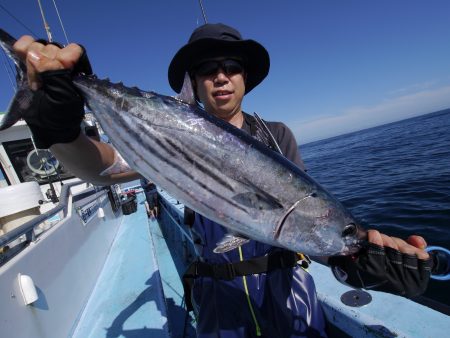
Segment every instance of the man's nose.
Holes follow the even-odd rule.
[[[228,77],[224,70],[220,67],[219,67],[215,75],[215,80],[221,82],[228,81]]]

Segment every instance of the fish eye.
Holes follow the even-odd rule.
[[[352,223],[350,223],[346,225],[342,233],[342,235],[343,237],[352,236],[356,234],[357,232],[357,228],[356,224]]]

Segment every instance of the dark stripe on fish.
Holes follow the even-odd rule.
[[[177,152],[183,156],[187,161],[196,166],[205,174],[209,176],[214,180],[218,182],[232,192],[235,192],[234,188],[219,176],[214,173],[208,168],[197,161],[196,161],[179,147],[171,140],[165,137],[165,141],[171,145]]]
[[[207,185],[202,182],[195,180],[193,176],[184,168],[174,161],[169,158],[171,157],[164,156],[158,151],[149,144],[146,144],[152,154],[159,158],[160,160],[169,164],[174,168],[199,185],[204,189],[213,195],[221,199],[231,205],[246,213],[247,213],[247,210],[237,203],[231,200],[224,197],[208,187]],[[159,147],[169,153],[172,157],[176,157],[177,153],[168,148],[160,139],[154,138],[156,139],[152,139]],[[136,130],[129,130],[129,132],[135,136],[137,140],[142,138],[138,132],[139,131],[144,134],[149,132],[141,125],[137,125]],[[143,160],[147,163],[147,161]],[[183,151],[180,152],[184,153]],[[167,141],[167,139],[164,140]]]

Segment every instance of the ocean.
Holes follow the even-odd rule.
[[[406,239],[411,233],[423,236],[429,245],[437,245],[450,249],[450,109],[444,110],[311,143],[300,146],[300,152],[310,175],[340,200],[366,228],[374,228],[386,234]],[[425,296],[450,306],[450,281],[438,281],[432,280]]]

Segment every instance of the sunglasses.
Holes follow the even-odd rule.
[[[224,60],[209,60],[201,63],[193,68],[193,74],[200,76],[208,76],[216,74],[221,68],[226,75],[231,75],[241,73],[245,70],[241,62],[234,59],[226,59]]]

